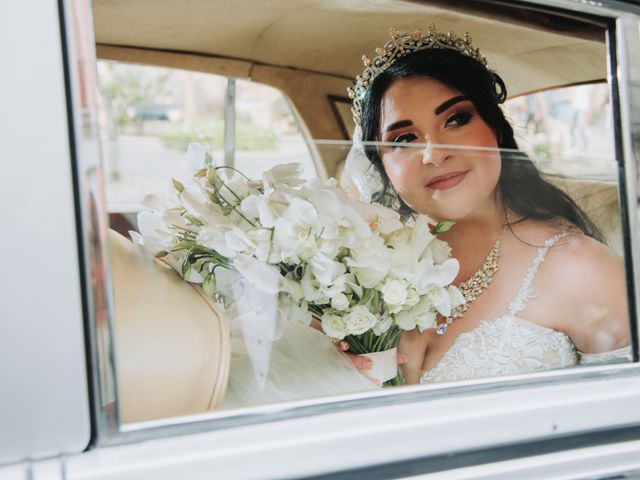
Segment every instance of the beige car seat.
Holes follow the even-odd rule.
[[[609,183],[584,180],[570,179],[564,178],[560,180],[549,177],[551,181],[570,195],[601,231],[607,244],[620,255],[623,256],[622,234],[617,185],[613,182]]]
[[[118,381],[120,414],[123,422],[142,421],[204,412],[218,408],[224,396],[230,368],[230,335],[226,319],[213,302],[197,287],[186,282],[169,266],[143,254],[126,238],[114,231],[109,231],[111,253],[115,312],[116,362]]]

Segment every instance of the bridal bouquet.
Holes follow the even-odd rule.
[[[451,284],[459,270],[458,261],[451,258],[449,245],[435,237],[428,219],[419,215],[411,225],[403,225],[396,211],[350,197],[334,180],[301,180],[299,164],[279,165],[263,173],[261,181],[252,181],[233,169],[214,166],[209,155],[198,144],[192,144],[188,153],[206,166],[186,181],[173,180],[173,194],[167,197],[147,196],[142,203],[146,208],[138,217],[140,233],[131,232],[134,242],[157,257],[161,257],[181,273],[187,281],[200,284],[206,293],[223,300],[231,295],[227,283],[219,281],[221,272],[234,271],[253,287],[268,294],[277,295],[280,320],[293,319],[309,324],[315,316],[331,339],[348,341],[354,354],[392,351],[391,373],[380,381],[398,382],[394,350],[402,330],[435,328],[437,314],[448,316],[452,309],[464,303],[463,295]]]

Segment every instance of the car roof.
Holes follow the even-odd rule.
[[[554,16],[534,10],[456,0],[432,0],[420,3],[404,0],[371,0],[359,2],[351,0],[232,0],[186,0],[179,2],[171,0],[93,0],[95,33],[99,57],[112,58],[113,49],[127,50],[126,60],[143,62],[155,53],[196,56],[209,64],[208,71],[242,78],[250,76],[254,66],[272,66],[329,76],[348,84],[362,69],[361,54],[370,55],[387,40],[389,26],[402,31],[425,30],[428,23],[434,22],[440,31],[453,30],[459,34],[469,31],[473,38],[473,45],[480,48],[490,67],[502,75],[512,96],[553,87],[604,80],[607,74],[604,24],[596,19],[578,19],[566,16]]]

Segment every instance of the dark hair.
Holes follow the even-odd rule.
[[[496,132],[498,147],[506,149],[519,149],[513,131],[500,106],[508,95],[502,78],[479,62],[457,51],[450,49],[426,49],[408,55],[398,60],[376,78],[363,99],[361,120],[362,136],[365,142],[378,140],[383,96],[392,83],[399,79],[413,77],[426,77],[431,78],[459,91],[470,99],[485,122]],[[505,154],[501,153],[501,172],[498,184],[498,190],[502,197],[505,208],[512,210],[524,219],[528,218],[541,220],[564,219],[579,228],[584,234],[602,241],[602,236],[598,229],[571,197],[543,178],[531,159],[521,152]],[[391,186],[376,146],[366,145],[365,152],[372,164],[379,172],[383,180],[383,189],[377,196],[378,200],[386,198]],[[411,213],[410,208],[402,201],[401,213]]]

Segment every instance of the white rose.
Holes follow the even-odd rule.
[[[350,313],[345,318],[349,334],[357,335],[362,334],[372,328],[377,323],[377,319],[364,305],[358,305],[352,309]]]
[[[331,305],[335,310],[342,311],[346,310],[349,306],[350,303],[348,298],[342,293],[337,293],[331,300]]]
[[[347,326],[344,318],[338,315],[330,314],[326,314],[322,316],[321,322],[323,330],[328,336],[334,339],[341,340],[348,334]]]
[[[393,321],[392,317],[389,315],[385,315],[379,319],[373,329],[374,334],[379,336],[389,330],[392,325]]]
[[[408,288],[407,290],[407,294],[405,302],[405,306],[410,307],[411,307],[417,304],[420,298],[417,292],[414,288]]]
[[[402,305],[406,302],[407,296],[407,289],[406,285],[403,281],[396,279],[389,279],[384,283],[380,289],[383,296],[383,300],[389,305]]]

